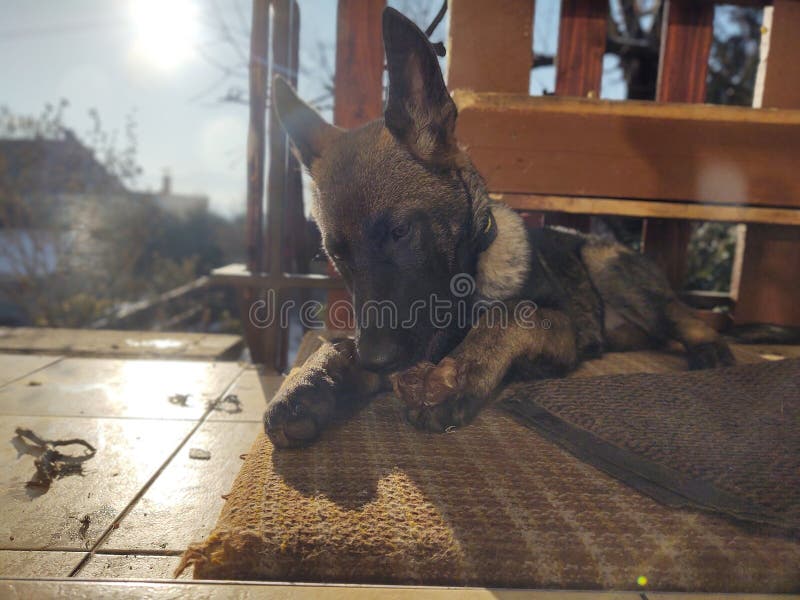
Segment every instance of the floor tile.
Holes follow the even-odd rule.
[[[249,450],[262,426],[260,422],[206,422],[197,431],[149,489],[130,511],[98,550],[103,551],[183,551],[189,543],[202,540],[213,529],[224,502],[222,495],[227,493],[242,464],[241,455]],[[191,448],[206,450],[212,454],[208,460],[191,459],[189,455]]]
[[[171,598],[237,600],[276,598],[283,600],[371,600],[377,598],[384,600],[610,600],[641,600],[638,592],[601,591],[512,590],[476,588],[454,588],[410,586],[361,586],[305,584],[222,582],[131,582],[92,582],[71,580],[47,582],[22,581],[18,582],[0,582],[0,597],[31,598],[73,598],[82,600],[86,598],[112,598],[116,600],[162,597]],[[668,595],[673,600],[695,599],[720,600],[732,599],[751,600],[780,599],[782,596],[713,594],[708,596],[687,594]]]
[[[0,577],[9,578],[38,578],[67,577],[87,553],[83,551],[68,552],[56,551],[20,551],[0,550]]]
[[[174,579],[173,575],[175,570],[180,562],[180,556],[162,556],[103,554],[95,554],[76,576],[79,579]],[[191,569],[186,569],[178,579],[191,579]]]
[[[18,354],[0,353],[0,387],[21,378],[59,360],[62,357],[56,356],[49,356]]]
[[[240,403],[238,407],[229,403],[221,403],[218,408],[209,415],[209,421],[262,421],[266,403],[273,396],[280,386],[284,376],[276,375],[266,375],[260,374],[259,370],[251,366],[243,371],[229,391],[230,394],[235,394]]]
[[[242,367],[233,362],[197,362],[185,361],[66,358],[28,377],[23,378],[0,389],[0,414],[13,415],[48,415],[101,417],[116,416],[168,419],[198,419],[206,410],[206,405],[220,396],[236,378]]]
[[[178,333],[135,331],[48,328],[12,328],[2,327],[0,331],[0,350],[63,354],[74,356],[160,357],[168,357],[211,360],[235,353],[242,347],[242,338],[237,335],[197,333]]]
[[[0,549],[59,550],[67,549],[82,550],[92,545],[158,470],[190,432],[195,423],[188,421],[152,421],[146,420],[2,416],[0,420],[0,515]],[[67,476],[52,482],[49,489],[25,486],[35,473],[33,449],[15,435],[15,427],[29,428],[45,440],[83,438],[96,448],[96,454],[83,464],[83,474]],[[81,454],[84,450],[79,445],[61,449],[64,453]]]

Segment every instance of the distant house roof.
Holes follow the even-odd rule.
[[[71,132],[67,132],[64,139],[0,139],[0,193],[13,191],[19,193],[93,193],[124,192],[125,188],[118,178],[107,171],[105,167],[96,160],[91,150],[84,146]]]

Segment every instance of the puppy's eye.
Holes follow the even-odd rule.
[[[408,235],[410,228],[408,224],[404,224],[396,227],[391,231],[392,236],[395,240],[399,240]]]

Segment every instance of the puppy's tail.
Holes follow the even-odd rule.
[[[773,324],[745,324],[732,327],[725,332],[724,336],[728,342],[743,344],[800,344],[800,327],[772,325]]]

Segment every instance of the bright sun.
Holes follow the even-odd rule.
[[[192,0],[131,0],[131,16],[135,30],[134,53],[136,57],[151,66],[165,70],[169,70],[181,65],[194,54],[197,29],[197,7]]]

